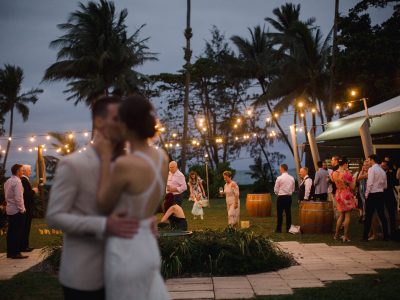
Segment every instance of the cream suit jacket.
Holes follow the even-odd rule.
[[[53,228],[61,229],[64,233],[64,237],[59,278],[61,284],[70,288],[89,291],[99,289],[104,286],[104,274],[103,269],[106,217],[99,214],[96,201],[96,195],[99,178],[100,162],[94,148],[90,146],[85,152],[80,153],[76,152],[61,159],[58,164],[54,181],[51,189],[47,213],[47,223]]]

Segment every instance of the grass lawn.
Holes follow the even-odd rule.
[[[379,274],[358,276],[352,280],[332,283],[323,288],[296,289],[293,296],[260,297],[256,299],[367,299],[399,299],[400,291],[400,270],[394,269],[392,270],[380,270]],[[16,276],[12,280],[0,281],[0,299],[44,299],[62,299],[62,292],[57,280],[54,276],[34,270],[29,270]],[[330,245],[343,245],[343,242],[333,241],[333,234],[293,235],[284,233],[278,234],[274,233],[276,222],[275,196],[273,199],[273,216],[266,218],[255,218],[247,216],[245,206],[245,193],[242,193],[241,206],[241,220],[249,220],[252,230],[257,233],[270,238],[275,241],[286,241],[291,240],[303,243],[326,243]],[[190,230],[202,230],[206,228],[217,229],[222,229],[226,227],[227,221],[225,198],[211,199],[211,208],[204,208],[205,214],[204,220],[194,220],[191,214],[192,202],[185,201],[183,206],[187,217]],[[373,241],[366,243],[360,242],[363,226],[358,223],[357,212],[354,211],[350,231],[351,242],[345,245],[353,245],[368,250],[400,250],[400,243],[396,242]],[[49,245],[59,238],[57,234],[41,235],[38,229],[48,229],[44,219],[35,219],[32,226],[31,239],[31,247],[39,248]],[[298,207],[297,202],[293,200],[292,211],[293,224],[298,224]],[[5,252],[6,246],[4,234],[0,239],[0,252]]]

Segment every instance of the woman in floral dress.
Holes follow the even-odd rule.
[[[192,214],[194,215],[194,219],[198,218],[199,216],[202,220],[203,219],[204,213],[202,205],[202,200],[205,199],[205,194],[201,179],[200,179],[195,171],[191,171],[189,174],[189,179],[188,184],[190,191],[189,201],[194,201],[194,202],[192,210]]]
[[[348,169],[348,160],[344,157],[339,160],[339,169],[332,174],[332,177],[335,183],[337,188],[336,193],[336,209],[340,214],[337,220],[336,229],[334,239],[339,239],[339,230],[343,223],[344,231],[343,241],[350,241],[349,236],[349,229],[351,213],[351,210],[356,207],[356,203],[354,197],[354,193],[355,181],[352,176]]]

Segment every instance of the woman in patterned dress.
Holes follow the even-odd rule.
[[[337,188],[336,193],[336,209],[340,214],[337,220],[336,229],[334,239],[339,239],[339,231],[342,224],[344,228],[344,232],[343,241],[350,241],[349,236],[349,229],[351,213],[351,210],[356,207],[356,203],[354,197],[355,180],[353,178],[351,174],[348,170],[348,159],[344,157],[339,160],[339,169],[332,174],[332,176]]]
[[[205,194],[201,179],[200,179],[195,171],[191,171],[189,174],[189,179],[188,184],[190,191],[190,192],[189,200],[194,202],[192,210],[192,214],[194,215],[194,219],[195,219],[199,216],[202,220],[203,219],[204,211],[203,212],[202,201],[200,200],[205,199]]]

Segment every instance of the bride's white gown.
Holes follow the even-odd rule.
[[[105,259],[105,278],[106,300],[123,300],[127,299],[144,300],[159,300],[170,299],[169,295],[160,272],[161,261],[160,254],[157,242],[151,230],[151,219],[143,219],[148,202],[149,197],[156,188],[160,189],[162,195],[165,190],[165,184],[160,176],[161,172],[162,156],[161,151],[160,153],[157,165],[145,154],[138,151],[134,153],[147,161],[155,176],[153,182],[146,191],[138,195],[122,194],[114,211],[117,212],[128,212],[129,216],[134,216],[140,220],[139,231],[132,239],[126,239],[115,237],[109,237],[106,242]]]

